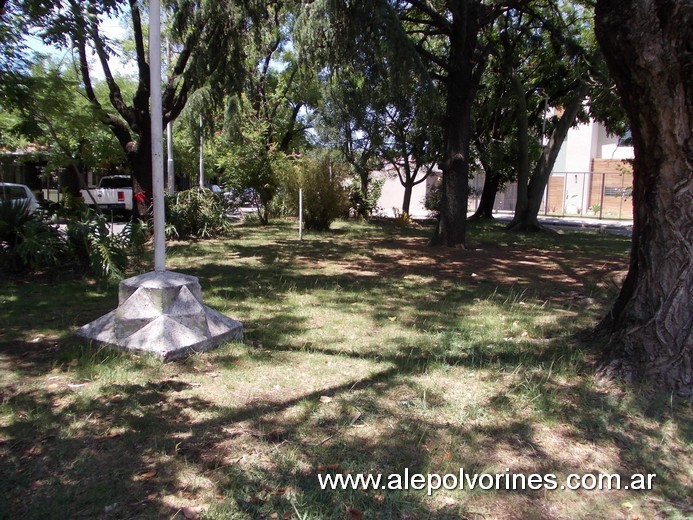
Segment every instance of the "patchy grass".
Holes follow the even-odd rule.
[[[199,276],[207,304],[244,322],[247,340],[172,364],[88,345],[71,337],[69,332],[115,307],[115,287],[97,287],[79,280],[38,279],[3,282],[0,294],[0,518],[353,518],[430,519],[459,518],[687,518],[691,513],[691,405],[648,394],[640,389],[596,386],[590,373],[595,348],[574,337],[595,323],[615,294],[626,263],[629,242],[621,237],[581,232],[554,235],[510,235],[494,224],[472,224],[468,250],[426,248],[427,228],[400,229],[389,223],[367,224],[339,223],[333,232],[297,240],[293,225],[282,223],[265,228],[238,226],[229,240],[171,244],[168,253],[169,269]],[[421,473],[555,474],[559,485],[570,474],[618,473],[624,480],[636,473],[656,473],[653,490],[439,490],[430,495],[418,490],[320,490],[317,474],[402,473]]]

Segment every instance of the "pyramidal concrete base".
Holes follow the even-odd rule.
[[[212,349],[224,342],[243,339],[243,327],[241,323],[203,305],[201,287],[196,277],[168,271],[148,273],[124,280],[119,284],[119,304],[117,309],[78,329],[75,335],[100,343],[131,350],[153,353],[167,361],[183,357],[193,352],[200,352]]]

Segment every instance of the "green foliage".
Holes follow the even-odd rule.
[[[424,205],[426,209],[430,211],[436,219],[440,214],[441,209],[442,205],[442,191],[441,186],[438,182],[427,191],[425,198]]]
[[[221,157],[217,164],[222,172],[221,176],[226,187],[241,192],[250,189],[256,194],[254,202],[261,224],[265,225],[269,222],[270,205],[280,186],[280,180],[289,166],[289,159],[273,144],[268,144],[266,138],[268,127],[268,122],[250,115],[241,121],[241,131],[242,137],[232,146],[230,151]]]
[[[49,267],[53,267],[59,264],[60,260],[64,258],[66,250],[66,245],[61,238],[57,227],[48,224],[42,220],[37,218],[33,218],[28,220],[19,230],[19,240],[16,247],[16,252],[23,264],[31,270],[35,270]]]
[[[205,188],[196,187],[189,190],[178,192],[175,196],[166,198],[167,208],[167,237],[172,238],[186,239],[193,238],[211,238],[225,235],[230,229],[230,224],[227,215],[233,208],[231,203],[225,197],[220,196]]]
[[[61,270],[74,268],[79,272],[101,279],[121,279],[129,265],[130,253],[141,252],[145,239],[143,224],[139,221],[128,224],[122,232],[115,234],[111,233],[106,215],[96,213],[85,205],[72,207],[71,217],[62,233],[57,226],[50,223],[56,215],[65,211],[60,205],[54,207],[55,214],[38,211],[30,215],[25,205],[0,205],[0,270],[12,273],[21,272],[33,272],[46,269]]]
[[[25,91],[21,99],[10,99],[2,104],[7,113],[0,121],[0,127],[7,136],[2,141],[13,139],[17,146],[32,144],[40,148],[43,156],[47,159],[46,170],[51,171],[59,167],[94,168],[124,163],[125,156],[116,138],[99,120],[94,110],[82,93],[74,70],[64,68],[49,57],[42,57],[32,64],[24,81]],[[103,92],[102,97],[106,97],[107,93]]]
[[[97,278],[118,280],[123,278],[129,263],[129,256],[132,233],[124,230],[117,234],[112,234],[106,216],[95,212],[91,208],[84,207],[80,215],[68,222],[65,234],[68,250],[70,257],[77,265],[87,269],[89,273]]]
[[[64,256],[65,247],[56,228],[42,220],[38,213],[30,214],[27,202],[17,204],[0,204],[0,270],[10,271],[37,270],[55,266]]]
[[[384,184],[384,179],[370,180],[368,195],[364,197],[360,184],[356,179],[352,179],[349,195],[349,212],[361,218],[368,218],[373,212],[377,210],[377,203],[382,193],[382,188]]]
[[[304,223],[306,230],[323,231],[328,230],[333,221],[344,214],[349,206],[348,193],[344,186],[348,178],[349,170],[346,164],[334,161],[329,155],[326,154],[319,158],[303,158],[297,167],[296,184],[295,190],[303,188],[303,203]]]

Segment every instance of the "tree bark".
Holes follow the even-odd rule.
[[[453,1],[450,41],[450,50],[447,83],[447,92],[446,115],[444,126],[446,144],[442,164],[441,207],[439,220],[429,245],[465,246],[467,212],[469,163],[469,155],[471,132],[471,113],[483,66],[477,63],[475,56],[479,32],[482,26],[480,1]]]
[[[529,191],[527,187],[529,183],[529,129],[525,88],[515,70],[506,66],[515,92],[517,103],[516,113],[518,150],[517,159],[517,195],[515,211],[515,215],[525,214],[529,208]]]
[[[413,188],[413,184],[409,183],[404,185],[404,193],[402,207],[402,212],[409,215],[410,211],[411,200]]]
[[[500,175],[492,170],[490,167],[484,167],[485,173],[484,186],[483,184],[482,192],[478,207],[474,214],[470,216],[468,220],[494,219],[493,211],[496,195],[500,186]]]
[[[554,165],[569,130],[575,123],[577,115],[588,92],[588,84],[581,80],[552,133],[547,144],[544,148],[527,185],[518,183],[518,200],[522,191],[526,191],[526,203],[521,206],[517,205],[512,222],[508,225],[508,230],[519,231],[541,231],[546,229],[538,223],[538,216],[545,189],[547,185]]]
[[[693,24],[693,4],[686,0],[597,0],[595,24],[598,41],[617,86],[630,121],[635,151],[634,172],[634,224],[630,268],[619,298],[600,328],[610,334],[601,374],[646,382],[649,386],[664,388],[690,397],[693,393],[693,142],[691,134],[693,119],[693,49],[689,31]]]

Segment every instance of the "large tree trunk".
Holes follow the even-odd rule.
[[[588,91],[588,84],[582,80],[577,87],[552,133],[547,144],[542,151],[540,158],[535,166],[528,184],[522,186],[518,181],[518,201],[520,197],[520,193],[524,191],[525,203],[517,205],[513,219],[507,228],[514,231],[540,231],[545,229],[538,223],[538,215],[541,208],[541,204],[553,167],[570,128],[575,124],[576,118]]]
[[[528,186],[529,182],[529,129],[526,98],[524,86],[515,71],[510,68],[509,75],[515,92],[517,103],[516,109],[518,154],[517,155],[517,196],[515,210],[515,215],[525,214],[528,210],[529,206]]]
[[[634,226],[630,270],[618,300],[601,326],[611,333],[601,374],[645,381],[652,386],[666,388],[688,396],[693,395],[693,139],[691,132],[693,121],[693,53],[690,30],[693,25],[693,4],[688,0],[598,0],[596,10],[596,34],[630,120],[635,151],[634,174]]]
[[[132,171],[134,200],[133,203],[133,213],[136,217],[145,218],[149,218],[149,209],[152,203],[153,189],[151,147],[151,140],[148,132],[140,137],[138,141],[132,142],[130,146],[126,147],[126,153],[129,165]]]
[[[497,193],[500,186],[500,175],[490,168],[484,167],[485,173],[485,177],[480,200],[476,211],[468,220],[494,219],[493,210]]]
[[[442,176],[440,218],[429,245],[465,246],[468,191],[469,157],[472,106],[481,75],[475,57],[478,35],[481,25],[480,14],[481,4],[476,0],[454,2],[448,76],[447,89],[446,117],[444,125],[446,140],[444,159],[441,164]]]

